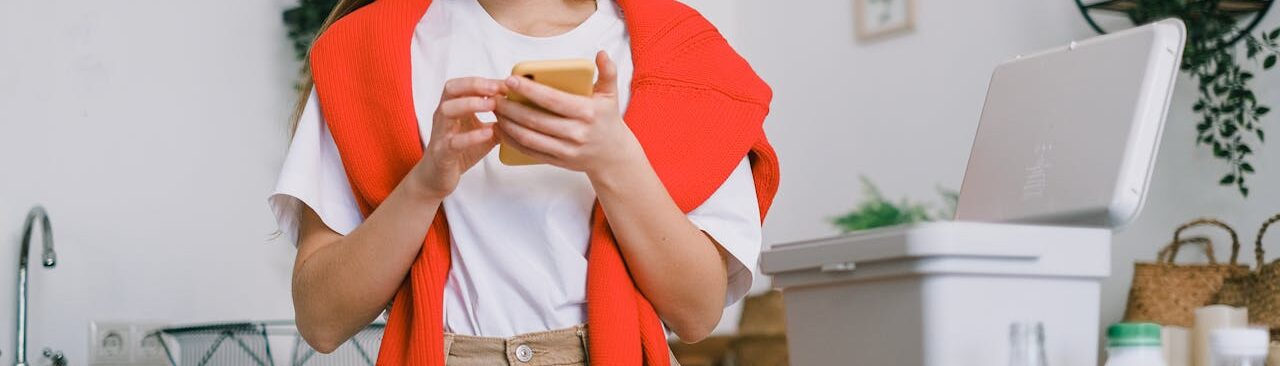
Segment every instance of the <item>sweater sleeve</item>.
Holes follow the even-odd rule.
[[[329,228],[342,235],[348,234],[363,221],[334,140],[323,119],[316,93],[312,91],[302,114],[275,188],[268,200],[283,239],[296,245],[300,212],[304,206],[312,209]],[[748,159],[744,157],[723,184],[703,203],[687,215],[693,224],[713,238],[729,255],[727,263],[728,285],[724,306],[729,306],[741,299],[749,290],[756,272],[762,243],[762,235],[754,182]]]

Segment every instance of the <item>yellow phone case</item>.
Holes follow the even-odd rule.
[[[519,63],[512,68],[512,75],[529,78],[537,82],[568,93],[583,96],[590,96],[594,85],[595,65],[593,61],[586,59],[568,59],[562,60],[527,61]],[[499,158],[502,163],[512,166],[542,164],[542,162],[521,152],[517,149],[502,143],[499,149]],[[529,106],[538,107],[524,97],[513,92],[506,96],[508,100],[515,101]]]

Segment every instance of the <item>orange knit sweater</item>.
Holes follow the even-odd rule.
[[[779,173],[776,155],[766,140],[762,126],[771,98],[771,91],[742,58],[733,51],[717,30],[694,10],[672,0],[619,0],[631,39],[634,69],[631,99],[624,119],[643,147],[649,161],[678,206],[686,212],[696,208],[720,186],[745,154],[749,154],[763,221],[777,189]],[[361,209],[367,217],[383,201],[422,156],[423,146],[413,103],[409,47],[415,28],[430,4],[430,0],[378,0],[337,21],[315,42],[310,59],[319,100]],[[587,300],[590,360],[593,365],[668,365],[669,359],[662,325],[651,304],[634,285],[598,201],[593,209],[588,257]],[[423,247],[394,299],[378,360],[379,365],[444,365],[442,297],[450,262],[450,236],[446,213],[442,207],[425,237]]]

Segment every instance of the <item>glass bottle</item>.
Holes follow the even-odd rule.
[[[1044,336],[1044,328],[1042,322],[1016,322],[1010,325],[1010,353],[1009,366],[1048,366],[1045,355]]]

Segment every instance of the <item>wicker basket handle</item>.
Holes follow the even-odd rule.
[[[1260,228],[1255,241],[1256,263],[1257,271],[1261,271],[1264,265],[1263,239],[1267,231],[1272,224],[1280,221],[1280,214],[1277,214],[1265,221]]]
[[[1232,243],[1232,247],[1229,262],[1230,266],[1238,264],[1238,257],[1240,249],[1240,244],[1237,232],[1233,228],[1219,220],[1211,218],[1199,218],[1186,223],[1180,226],[1175,230],[1173,238],[1173,243],[1178,243],[1183,241],[1182,236],[1183,232],[1191,228],[1202,226],[1214,226],[1222,228],[1229,233]],[[1171,261],[1176,254],[1177,249],[1173,249],[1168,259]],[[1262,255],[1260,245],[1257,249],[1257,254],[1260,259]]]
[[[1157,263],[1174,263],[1181,246],[1189,244],[1199,245],[1202,247],[1207,260],[1210,265],[1216,265],[1217,261],[1214,253],[1212,240],[1206,237],[1200,236],[1184,239],[1177,242],[1170,243],[1160,250],[1157,255]]]

